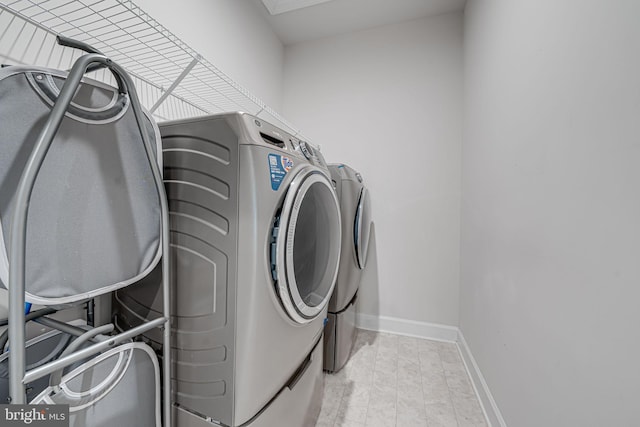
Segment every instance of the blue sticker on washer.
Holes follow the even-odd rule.
[[[274,154],[268,154],[269,162],[269,168],[271,183],[272,190],[277,191],[279,188],[286,175],[292,168],[294,164],[292,159],[280,155]]]

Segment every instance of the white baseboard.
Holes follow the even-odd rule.
[[[358,313],[356,320],[356,326],[361,329],[392,333],[394,334],[424,338],[441,341],[453,342],[457,341],[459,331],[457,327],[409,320],[397,318]]]
[[[486,418],[491,426],[507,427],[506,423],[479,368],[461,331],[459,331],[458,340],[457,339],[458,348],[477,395],[478,396]]]
[[[482,408],[490,427],[507,427],[503,417],[477,364],[466,342],[462,333],[458,327],[446,325],[415,321],[397,318],[358,313],[356,320],[356,326],[361,329],[384,332],[433,340],[451,342],[456,344],[461,355],[464,364],[480,402]]]

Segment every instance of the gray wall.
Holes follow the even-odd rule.
[[[179,1],[133,0],[137,5],[230,77],[275,110],[281,113],[282,101],[283,45],[256,7],[247,0],[183,0]]]
[[[458,313],[460,199],[460,160],[462,117],[462,17],[460,13],[427,18],[292,45],[285,47],[284,114],[314,142],[320,144],[328,162],[345,162],[361,172],[370,189],[377,244],[360,291],[360,314],[376,319],[380,316],[413,321],[457,325]]]
[[[636,0],[589,0],[537,1],[469,0],[465,13],[465,127],[462,161],[463,178],[460,327],[509,426],[640,426],[640,371],[637,360],[640,349],[640,43],[640,3]]]

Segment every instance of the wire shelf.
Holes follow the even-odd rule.
[[[154,112],[155,118],[160,121],[198,116],[227,111],[244,111],[262,118],[294,135],[300,136],[298,130],[275,111],[229,77],[129,0],[2,0],[0,4],[0,59],[3,63],[36,65],[60,69],[71,68],[73,63],[83,52],[58,46],[55,39],[58,34],[88,43],[127,69],[133,78],[144,106],[151,110],[179,78],[183,78]],[[94,72],[91,77],[111,84],[115,84],[108,70]]]

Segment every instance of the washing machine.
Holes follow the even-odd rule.
[[[325,327],[324,342],[324,370],[331,372],[337,372],[346,364],[352,349],[356,332],[356,301],[363,270],[366,264],[371,224],[371,208],[369,195],[361,174],[345,164],[331,164],[329,168],[341,207],[342,223],[342,244],[340,264],[335,289],[329,304],[327,323]]]
[[[174,367],[172,377],[176,426],[314,427],[322,399],[322,339],[328,304],[335,284],[341,248],[341,223],[340,208],[327,165],[319,150],[260,119],[244,113],[229,113],[160,124],[164,157],[164,177],[170,208],[173,314],[172,318]],[[116,323],[134,327],[140,320],[159,315],[161,304],[157,272],[152,278],[115,294]],[[161,334],[145,336],[152,345],[161,344]]]

